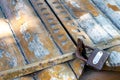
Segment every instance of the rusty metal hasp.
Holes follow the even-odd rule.
[[[86,66],[87,65],[94,68],[94,69],[98,70],[102,70],[103,67],[107,60],[109,56],[110,55],[106,52],[97,48],[93,49],[92,47],[86,46],[83,44],[82,40],[78,39],[78,43],[77,48],[76,56],[80,59],[86,62]],[[90,57],[89,55],[88,59],[83,58],[80,54],[80,53],[85,54],[86,52],[85,47],[90,49],[93,51],[90,53]]]

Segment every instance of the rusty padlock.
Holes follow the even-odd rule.
[[[81,39],[78,39],[77,47],[76,56],[80,59],[86,62],[86,65],[92,67],[97,70],[102,70],[103,67],[109,56],[109,54],[105,51],[101,50],[97,48],[94,49],[94,48],[87,46],[86,47]],[[86,49],[84,48],[88,48],[92,50],[92,51],[89,57],[87,58],[89,59],[84,58],[82,55],[82,54],[86,54]]]

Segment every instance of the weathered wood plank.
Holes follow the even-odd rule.
[[[119,21],[120,17],[120,13],[119,15],[120,9],[120,7],[116,4],[114,0],[92,0],[95,4],[95,6],[96,4],[98,8],[111,20],[117,27],[118,28],[120,29],[120,19]]]
[[[119,30],[117,29],[116,28],[107,18],[108,17],[106,17],[99,11],[98,10],[95,6],[96,5],[91,4],[93,3],[89,1],[91,0],[80,0],[80,3],[84,5],[86,7],[84,9],[88,12],[90,12],[98,23],[99,24],[100,24],[103,29],[107,32],[110,34],[108,35],[110,35],[114,38],[115,38],[119,37],[119,33],[117,31]]]
[[[68,12],[60,2],[59,0],[53,0],[49,1],[51,0],[46,0],[47,2],[56,14],[56,15],[62,23],[64,27],[74,40],[76,42],[78,38],[81,38],[85,43],[85,44],[89,45],[93,45],[92,41],[91,40],[88,36],[81,28],[77,27],[79,25],[77,24],[73,21],[73,19],[69,14]]]
[[[111,53],[109,58],[108,61],[107,63],[106,61],[106,64],[103,69],[105,70],[116,71],[120,71],[120,45],[113,47],[108,49],[109,52]],[[111,67],[116,67],[114,68],[109,68]],[[119,73],[119,75],[120,75],[120,74]]]
[[[30,0],[38,13],[44,22],[46,26],[50,32],[50,33],[53,37],[56,42],[56,44],[58,44],[62,50],[62,51],[67,53],[71,51],[75,51],[75,46],[73,42],[72,42],[70,38],[62,27],[60,23],[54,15],[48,6],[44,1],[45,0],[38,0],[37,2],[33,0]]]
[[[98,43],[104,41],[106,40],[104,39],[110,39],[111,38],[100,26],[92,16],[91,14],[90,14],[85,10],[83,4],[81,9],[80,6],[82,5],[79,4],[80,2],[79,3],[74,1],[73,2],[69,0],[69,1],[66,2],[67,6],[69,6],[73,11],[71,11],[75,14],[79,13],[84,12],[84,15],[76,15],[78,16],[74,15],[74,16],[78,18],[79,22],[80,25],[83,29],[90,37],[93,41],[94,43]],[[78,10],[80,10],[78,11],[80,12],[78,12],[74,11],[74,9],[74,8]],[[72,6],[75,5],[74,4],[78,6],[76,7]],[[81,10],[82,10],[84,11],[80,11]],[[103,33],[105,34],[100,34]]]
[[[91,38],[95,44],[99,43],[100,42],[107,42],[110,38],[111,40],[111,36],[109,35],[107,35],[109,34],[105,32],[103,28],[101,28],[101,27],[94,19],[90,14],[86,14],[86,15],[80,17],[79,22],[79,23],[81,26],[85,31]]]
[[[11,69],[3,71],[0,72],[0,80],[3,79],[7,80],[19,77],[26,75],[31,74],[44,69],[52,67],[56,65],[61,64],[70,60],[76,59],[75,58],[74,54],[76,53],[68,53],[60,56],[58,56],[54,58],[54,57],[51,59],[49,59],[41,61],[36,62],[26,65],[22,67],[18,67],[14,69]]]
[[[73,42],[71,40],[69,36],[64,29],[60,23],[52,12],[49,7],[44,1],[45,0],[38,0],[37,2],[33,0],[30,0],[32,3],[38,14],[41,18],[45,24],[47,28],[50,32],[50,33],[55,41],[56,43],[59,47],[63,53],[70,53],[75,51],[75,46]],[[77,60],[75,60],[71,62],[70,63],[71,66],[75,73],[76,73],[76,74],[78,78],[81,74],[83,70],[83,67],[80,65],[84,63],[83,62],[79,60],[75,59]]]
[[[12,25],[11,27],[12,29],[15,33],[17,37],[19,42],[21,45],[21,47],[24,52],[27,59],[30,63],[42,60],[49,59],[60,55],[61,54],[57,47],[52,40],[50,35],[47,32],[41,22],[36,15],[30,5],[28,1],[26,0],[19,0],[15,1],[9,0],[1,0],[0,2],[4,10],[6,15],[10,21]],[[45,80],[56,79],[60,79],[65,80],[65,78],[69,80],[76,80],[75,76],[70,68],[67,64],[62,64],[57,66],[56,66],[53,68],[47,69],[40,72],[35,76],[37,80]]]
[[[0,33],[0,71],[4,71],[9,69],[13,69],[19,66],[24,66],[26,62],[25,62],[21,52],[20,51],[14,38],[11,29],[10,31],[10,27],[8,21],[3,18],[4,16],[3,17],[1,10],[0,13],[0,28],[1,26]],[[17,80],[32,80],[32,78],[30,77],[22,77],[18,79],[17,77]],[[4,78],[3,80],[5,80]],[[11,80],[10,78],[9,80]]]
[[[119,34],[119,30],[110,22],[111,21],[107,19],[101,12],[97,10],[93,4],[88,0],[77,0],[73,1],[67,0],[68,1],[61,0],[63,1],[61,2],[66,4],[64,5],[67,9],[72,15],[73,17],[74,15],[75,20],[78,20],[78,22],[83,30],[85,31],[97,46],[100,46],[99,43],[104,43],[101,45],[106,45],[104,44],[108,43],[109,40],[120,38]]]

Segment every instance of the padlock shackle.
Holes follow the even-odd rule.
[[[75,55],[76,53],[76,57],[84,61],[85,62],[87,62],[87,58],[86,60],[82,55],[86,54],[86,49],[84,48],[87,48],[91,50],[94,50],[94,48],[87,45],[84,45],[83,41],[79,38],[78,37],[77,44],[77,49]]]
[[[101,70],[103,68],[104,64],[108,58],[109,56],[109,54],[108,54],[104,51],[97,48],[95,48],[95,49],[89,46],[85,45],[84,44],[82,40],[80,39],[78,39],[77,44],[77,49],[75,55],[76,53],[76,57],[85,62],[86,64],[87,65],[91,67],[92,67],[97,70]],[[85,59],[87,58],[83,57],[83,54],[86,54],[86,48],[91,49],[89,50],[93,50],[94,51],[90,53],[92,54],[88,57],[90,58]]]
[[[85,62],[87,62],[87,58],[86,60],[83,56],[80,55],[85,54],[86,54],[85,46],[82,40],[80,39],[78,39],[77,42],[77,49],[75,55],[76,53],[76,57],[84,61]]]
[[[86,61],[88,60],[83,57],[79,55],[80,54],[76,52],[75,55],[76,53],[76,57],[85,62],[88,62]]]

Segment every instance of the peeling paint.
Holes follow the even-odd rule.
[[[13,56],[9,51],[9,49],[11,49],[13,51],[15,50],[13,48],[11,49],[11,47],[10,48],[8,48],[8,45],[4,39],[0,40],[0,60],[1,60],[1,63],[0,64],[3,64],[4,63],[4,61],[7,62],[7,64],[9,67],[13,68],[13,67],[16,67],[17,66],[17,58]],[[5,49],[8,48],[8,50]]]
[[[92,0],[98,7],[98,9],[99,7],[101,11],[106,15],[107,15],[107,17],[111,19],[112,23],[113,21],[114,23],[117,27],[118,28],[120,29],[120,11],[115,11],[108,7],[107,4],[116,5],[117,6],[115,2],[110,0]]]
[[[11,57],[10,61],[8,61],[9,66],[12,67],[16,67],[17,65],[17,59],[13,57]]]
[[[30,33],[27,32],[27,30],[28,24],[26,23],[24,23],[21,27],[20,31],[23,35],[24,38],[27,42],[29,40],[31,36]]]
[[[102,15],[100,14],[99,16],[95,17],[96,21],[98,21],[102,28],[108,33],[110,33],[108,34],[114,38],[120,37],[120,33],[119,33],[117,28],[111,23]]]
[[[79,23],[84,31],[88,34],[95,44],[96,43],[102,42],[106,42],[111,39],[112,39],[109,34],[104,31],[101,27],[94,19],[90,14],[86,14],[86,15],[81,16],[79,20]]]
[[[13,67],[17,66],[17,59],[10,54],[11,53],[6,52],[5,56],[9,58],[7,59],[11,59],[7,61],[10,66]]]
[[[72,15],[73,17],[78,18],[83,15],[87,13],[86,12],[84,9],[83,5],[80,3],[75,2],[77,1],[69,0],[64,0],[66,1],[63,0],[63,4],[65,2],[67,5],[68,6],[64,5],[68,8],[66,9],[69,10],[69,11]]]
[[[29,24],[25,23],[21,26],[20,32],[23,34],[23,38],[28,42],[28,47],[31,52],[33,52],[38,59],[42,58],[49,54],[49,51],[48,50],[44,48],[44,46],[42,42],[40,42],[38,34],[33,34],[31,35],[28,31],[28,27],[27,29],[28,25]],[[32,41],[30,41],[30,38],[33,37]]]
[[[33,35],[33,39],[30,43],[29,41],[28,47],[29,45],[29,50],[33,52],[34,52],[35,56],[39,59],[40,58],[42,58],[49,54],[49,51],[46,49],[45,48],[42,42],[41,43],[37,34],[35,35]]]
[[[105,36],[107,36],[109,37],[109,39],[107,39],[107,37],[105,39],[105,37],[101,38],[101,40],[103,39],[103,40],[106,44],[106,39],[109,40],[110,39],[115,38],[119,38],[120,37],[119,34],[119,30],[111,23],[109,19],[108,19],[104,16],[101,14],[100,14],[96,16],[92,13],[92,12],[96,11],[94,12],[99,13],[99,11],[94,7],[96,6],[94,6],[89,2],[91,1],[85,0],[75,0],[76,4],[77,2],[81,2],[77,4],[81,6],[82,6],[83,3],[85,7],[84,9],[86,9],[86,11],[90,12],[93,14],[87,13],[91,15],[87,16],[89,19],[91,16],[91,22],[86,20],[88,19],[86,18],[85,22],[83,20],[82,24],[78,19],[79,23],[83,29],[86,30],[84,29],[86,26],[90,26],[89,27],[93,25],[93,26],[97,26],[100,28],[95,30],[99,30],[95,32],[96,31],[92,31],[95,33],[93,34],[97,33],[101,35],[99,36],[95,36],[97,37],[95,38],[93,38],[91,37],[92,40],[95,41],[95,43],[98,43],[99,43],[99,41],[97,42],[96,41],[96,39],[98,37],[98,38],[102,36],[103,34],[103,37],[105,32]],[[67,0],[63,1],[64,3],[66,1],[66,5],[64,6],[68,7],[68,8],[70,12],[72,11],[71,15],[72,13],[72,16],[74,12],[77,13],[75,14],[82,12],[80,11],[78,12],[74,11],[74,9],[71,5],[70,7],[70,4],[69,4],[71,0]],[[113,5],[114,5],[116,4],[112,2],[114,1],[108,1]],[[80,20],[81,18],[84,19],[83,16],[85,17],[85,15],[88,15],[86,14],[83,15],[82,14]],[[85,26],[82,25],[84,23],[85,23],[85,25]],[[90,34],[89,32],[88,35]],[[91,5],[91,9],[90,7]],[[71,10],[72,8],[73,10]],[[92,30],[94,30],[93,28]],[[101,42],[103,41],[100,41]]]
[[[17,66],[17,59],[10,54],[10,53],[3,50],[0,50],[0,58],[1,60],[5,58],[6,56],[6,59],[5,59],[8,64],[11,68]]]
[[[80,5],[74,1],[72,0],[67,0],[74,6],[72,7],[80,8]]]
[[[63,73],[66,69],[66,67],[62,66],[61,67],[59,66],[60,67],[56,66],[55,67],[51,69],[47,69],[49,70],[50,77],[51,76],[50,80],[76,80],[74,76],[71,76],[70,78],[70,73],[69,72],[65,72],[63,75],[62,71]],[[56,69],[58,69],[58,72],[56,72]],[[58,75],[58,77],[55,76]]]

